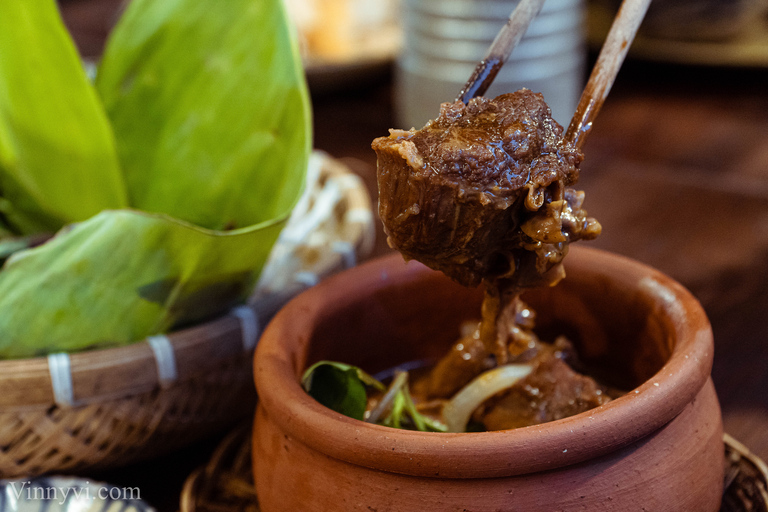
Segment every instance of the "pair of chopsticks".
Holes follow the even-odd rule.
[[[580,99],[579,104],[563,139],[578,148],[582,147],[592,127],[593,122],[608,95],[651,0],[623,0]],[[456,100],[466,103],[472,98],[485,93],[500,69],[522,37],[531,22],[541,10],[544,0],[521,0],[492,43],[484,59],[480,61]]]

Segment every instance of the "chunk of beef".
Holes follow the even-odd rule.
[[[568,243],[577,239],[596,237],[601,227],[581,209],[581,194],[566,189],[578,178],[578,167],[583,157],[580,151],[562,141],[562,127],[555,122],[541,95],[523,89],[494,99],[474,98],[466,105],[460,102],[442,104],[439,117],[419,130],[391,130],[389,137],[378,138],[372,143],[378,158],[379,212],[390,245],[409,259],[415,259],[446,274],[464,285],[476,285],[485,280],[505,279],[513,281],[515,288],[555,282],[563,275],[555,269],[566,253]]]
[[[553,355],[537,365],[533,372],[507,391],[489,400],[475,412],[474,418],[483,424],[489,430],[501,430],[533,425],[572,416],[604,404],[611,400],[606,391],[590,377],[577,373],[559,358]]]

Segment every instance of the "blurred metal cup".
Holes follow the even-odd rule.
[[[464,84],[517,4],[517,0],[403,0],[405,43],[396,67],[396,115],[402,127],[422,127],[426,121],[437,116],[440,103],[454,100]],[[584,81],[586,54],[584,22],[584,0],[547,0],[537,18],[533,21],[526,34],[498,75],[486,96],[491,97],[525,87],[543,94],[557,121],[566,125],[575,110]]]

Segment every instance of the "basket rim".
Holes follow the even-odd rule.
[[[158,365],[158,358],[149,341],[152,336],[124,346],[94,349],[65,354],[65,370],[69,376],[73,400],[69,403],[62,403],[55,390],[51,358],[54,354],[32,358],[0,360],[0,408],[23,409],[49,407],[53,405],[78,406],[149,392],[157,388],[185,382],[203,372],[233,358],[245,358],[250,366],[254,347],[244,337],[259,337],[267,322],[289,298],[307,288],[308,284],[297,283],[278,293],[252,298],[249,303],[205,322],[160,336],[166,339],[174,360],[175,377],[171,383],[162,378],[162,369]],[[360,223],[349,241],[359,259],[370,252],[373,223]],[[350,208],[371,208],[371,200],[361,179],[356,186],[344,186],[343,194]],[[315,151],[324,159],[322,171],[329,178],[342,178],[346,175],[356,176],[345,164],[321,152]],[[347,267],[348,263],[342,254],[338,254],[317,276],[324,277]],[[246,307],[253,313],[253,321],[243,320],[234,310]],[[245,332],[255,327],[257,332]]]
[[[126,346],[90,350],[68,354],[72,383],[77,392],[77,406],[94,400],[109,399],[151,391],[161,384],[154,353],[146,339]],[[183,382],[199,371],[212,367],[235,354],[233,345],[239,345],[242,354],[242,345],[237,334],[242,332],[237,318],[226,315],[203,324],[178,331],[167,336],[177,361],[178,381]],[[34,358],[0,361],[0,407],[12,407],[49,406],[56,403],[48,355]],[[218,358],[196,357],[198,353],[215,345]],[[129,374],[131,379],[109,379],[104,376]]]

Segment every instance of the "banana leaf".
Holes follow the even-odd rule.
[[[220,232],[206,230],[164,215],[125,210],[103,212],[81,223],[67,227],[44,245],[15,253],[9,258],[0,274],[0,358],[34,357],[57,351],[76,351],[89,348],[124,345],[178,325],[194,323],[225,311],[248,294],[284,223],[278,220],[239,230]]]
[[[296,42],[281,1],[235,0],[208,2],[197,0],[133,0],[113,31],[98,71],[96,84],[116,134],[119,157],[124,170],[131,206],[145,211],[160,212],[213,230],[244,227],[287,215],[297,199],[311,147],[309,100]]]
[[[54,232],[66,223],[84,220],[106,208],[121,208],[127,206],[126,192],[119,166],[112,130],[95,90],[87,78],[75,48],[58,14],[54,0],[0,0],[0,196],[0,216],[19,234],[30,234],[42,231]]]

